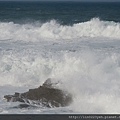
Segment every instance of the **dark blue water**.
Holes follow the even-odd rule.
[[[120,3],[99,3],[81,2],[0,2],[0,21],[4,22],[8,22],[23,23],[37,21],[44,22],[49,21],[54,19],[61,23],[62,24],[70,24],[82,22],[90,20],[91,18],[95,18],[96,17],[102,20],[111,21],[120,22]]]

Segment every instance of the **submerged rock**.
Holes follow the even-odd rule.
[[[33,89],[29,89],[29,91],[24,93],[16,93],[13,95],[5,95],[4,98],[6,98],[8,103],[9,102],[11,101],[14,102],[21,102],[26,104],[28,104],[24,106],[24,107],[28,105],[34,104],[36,105],[40,105],[46,107],[61,107],[68,106],[72,101],[72,95],[69,93],[65,91],[59,89],[55,87],[55,82],[53,86],[52,82],[50,78],[46,80],[43,84],[43,85],[37,88]]]

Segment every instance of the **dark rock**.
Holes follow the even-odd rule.
[[[57,88],[52,87],[54,86],[58,83],[54,83],[54,84],[53,86],[52,82],[50,78],[46,80],[43,85],[37,88],[33,89],[29,89],[29,91],[24,93],[16,93],[13,95],[7,95],[3,97],[6,98],[8,102],[18,102],[16,101],[25,103],[29,104],[32,104],[41,105],[45,107],[61,107],[68,106],[72,101],[72,95],[69,93],[65,91],[61,90]]]
[[[28,104],[21,104],[17,107],[22,108],[27,108],[31,106]]]
[[[16,106],[12,107],[10,107],[11,109],[18,108],[22,109],[26,108],[30,109],[31,108],[37,108],[37,106],[29,104],[23,103],[24,104],[20,104]]]

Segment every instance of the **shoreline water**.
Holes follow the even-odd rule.
[[[0,92],[0,114],[47,114],[57,114],[64,113],[62,114],[73,113],[119,113],[120,109],[120,103],[119,105],[120,97],[120,50],[120,13],[119,15],[120,8],[120,4],[114,3],[104,3],[96,5],[98,3],[78,3],[64,3],[59,4],[59,2],[52,3],[43,3],[37,4],[37,2],[27,4],[27,2],[21,2],[21,4],[12,2],[0,2]],[[72,94],[73,94],[73,102],[69,107],[51,108],[51,109],[39,107],[35,109],[17,109],[13,107],[20,104],[11,102],[9,103],[4,99],[4,95],[11,94],[17,92],[21,93],[26,91],[37,87],[43,84],[47,78],[52,78],[61,82],[61,86],[59,86],[62,90],[66,90]]]

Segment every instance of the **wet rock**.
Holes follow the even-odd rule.
[[[28,107],[28,104],[32,104],[33,106],[33,104],[38,105],[40,105],[44,107],[61,107],[68,106],[72,101],[72,95],[69,93],[65,91],[59,89],[55,87],[57,83],[52,84],[52,82],[50,78],[46,80],[43,84],[43,85],[37,88],[33,89],[29,89],[29,91],[24,93],[16,93],[13,95],[6,95],[3,97],[7,99],[7,102],[17,102],[28,103],[23,107]]]

